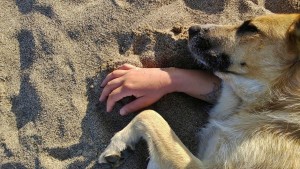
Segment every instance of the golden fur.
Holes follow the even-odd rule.
[[[98,161],[104,166],[110,168],[118,166],[122,159],[121,154],[127,147],[134,148],[134,144],[141,138],[146,139],[150,153],[150,160],[148,168],[182,169],[205,168],[284,168],[300,168],[300,14],[292,14],[288,15],[269,15],[257,17],[241,25],[227,26],[212,25],[206,26],[199,26],[199,30],[205,28],[205,38],[209,41],[210,53],[227,55],[231,63],[226,65],[226,70],[216,71],[216,75],[223,79],[222,92],[218,102],[211,111],[209,122],[201,132],[198,159],[193,155],[182,143],[163,118],[157,113],[151,110],[143,111],[132,120],[129,125],[113,137],[110,144],[100,156]],[[199,37],[204,35],[197,35],[189,39],[189,46],[195,58],[204,64],[203,51],[197,49],[195,44],[199,42]]]

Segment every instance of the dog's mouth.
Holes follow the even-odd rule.
[[[218,47],[216,44],[209,40],[205,38],[201,37],[191,37],[188,44],[189,48],[190,51],[199,64],[203,66],[207,69],[213,71],[227,72],[228,68],[230,65],[230,56],[223,52],[219,52]]]

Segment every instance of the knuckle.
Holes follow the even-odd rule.
[[[117,96],[119,93],[120,92],[112,91],[108,96],[109,100],[114,101],[116,100]]]
[[[111,86],[112,84],[112,82],[110,81],[108,82],[107,83],[107,87]]]
[[[109,101],[113,101],[115,99],[115,95],[112,93],[108,95],[108,99]]]
[[[117,75],[116,69],[115,71],[114,71],[110,73],[111,77],[116,77]]]
[[[123,86],[125,90],[126,89],[132,89],[133,88],[133,84],[129,82],[124,82]]]

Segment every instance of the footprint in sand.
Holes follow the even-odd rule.
[[[42,108],[39,97],[34,87],[30,81],[29,71],[36,58],[36,49],[35,40],[31,31],[23,29],[18,33],[17,39],[19,43],[20,57],[20,63],[21,75],[20,79],[21,81],[20,86],[19,95],[14,97],[12,100],[12,111],[16,114],[17,128],[20,129],[28,123],[32,121],[34,122]]]
[[[45,16],[49,18],[53,18],[55,15],[51,6],[49,6],[41,5],[37,4],[35,0],[16,0],[16,4],[18,7],[19,11],[23,14],[28,14],[32,12],[38,12]]]

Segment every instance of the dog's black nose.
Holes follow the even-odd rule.
[[[189,36],[190,38],[194,36],[200,32],[201,28],[200,26],[191,26],[188,30]]]
[[[211,24],[207,24],[205,25],[195,25],[190,27],[188,31],[189,33],[189,38],[190,38],[198,34],[200,34],[200,36],[204,36],[208,33],[210,29],[213,25]]]

